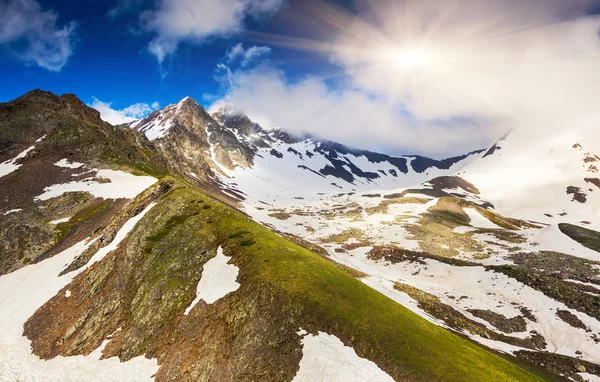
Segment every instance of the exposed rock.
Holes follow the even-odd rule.
[[[520,358],[533,363],[557,375],[562,375],[577,381],[583,381],[583,378],[576,373],[581,373],[584,368],[586,372],[600,377],[600,366],[593,363],[554,353],[542,352],[518,351],[514,354]]]
[[[600,252],[600,233],[596,231],[587,228],[581,227],[572,224],[564,223],[560,223],[559,226],[560,231],[574,240],[578,242],[582,245],[590,249]]]
[[[568,186],[567,189],[566,193],[572,195],[573,195],[573,197],[572,201],[576,201],[583,204],[587,202],[587,196],[586,194],[582,192],[581,188],[573,186]]]
[[[516,316],[509,319],[502,315],[498,313],[488,310],[472,309],[467,310],[475,316],[483,319],[487,321],[495,327],[505,333],[522,332],[526,331],[527,327],[526,323],[523,317],[519,316]]]
[[[574,314],[567,310],[564,310],[558,309],[555,314],[570,325],[574,327],[583,329],[587,329],[586,325]]]

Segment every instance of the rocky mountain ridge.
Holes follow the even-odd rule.
[[[295,165],[299,169],[312,173],[317,177],[329,182],[344,182],[353,185],[357,183],[375,183],[383,179],[384,183],[394,183],[396,179],[410,173],[426,174],[429,169],[446,170],[480,151],[442,160],[437,160],[415,155],[395,157],[363,150],[353,149],[335,142],[319,140],[309,136],[299,137],[292,136],[281,129],[267,131],[243,114],[225,107],[210,115],[193,99],[187,97],[178,103],[154,112],[144,119],[130,123],[130,127],[143,133],[156,144],[163,155],[180,174],[205,180],[214,179],[216,174],[229,178],[235,170],[252,169],[256,161],[266,157],[282,159],[288,156],[295,156],[301,161],[312,159],[312,162],[319,162],[318,167],[302,164]],[[295,146],[302,146],[303,150],[297,150]],[[357,165],[353,157],[362,163]]]

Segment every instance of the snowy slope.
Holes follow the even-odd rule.
[[[332,193],[362,191],[374,189],[395,189],[420,183],[434,177],[455,172],[475,157],[476,152],[457,157],[439,160],[413,155],[392,156],[348,147],[335,142],[320,140],[310,136],[296,137],[290,135],[280,128],[266,131],[242,114],[223,108],[212,115],[222,126],[234,133],[239,141],[249,146],[254,153],[253,164],[249,169],[239,165],[220,179],[229,188],[245,193],[249,199],[270,202],[300,198],[315,199],[319,193]]]
[[[528,131],[516,129],[471,163],[460,172],[460,176],[473,183],[481,192],[483,198],[492,202],[498,212],[508,216],[549,223],[567,222],[580,225],[585,224],[594,229],[600,228],[600,157],[586,147],[586,143],[594,141],[581,132],[575,129],[545,136],[535,135]]]
[[[162,137],[168,132],[175,122],[174,116],[185,100],[185,97],[182,101],[175,105],[169,105],[163,109],[152,113],[151,115],[144,119],[129,123],[129,126],[145,134],[147,138],[151,141]]]
[[[249,199],[267,202],[288,201],[296,198],[317,199],[320,193],[335,194],[342,192],[358,192],[381,189],[387,190],[412,186],[438,176],[453,173],[462,166],[462,162],[454,163],[446,169],[433,166],[417,172],[413,163],[417,158],[412,156],[379,158],[379,154],[357,151],[339,152],[334,149],[325,148],[324,143],[310,139],[293,143],[287,143],[280,141],[273,142],[271,147],[258,149],[254,162],[252,169],[237,168],[228,174],[229,178],[220,179],[230,187],[246,194]]]

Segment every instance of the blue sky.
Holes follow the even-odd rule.
[[[59,71],[49,70],[31,62],[25,62],[4,51],[0,59],[0,71],[3,75],[3,85],[0,89],[0,101],[8,101],[34,88],[40,88],[60,94],[75,93],[86,102],[92,102],[92,97],[112,103],[113,108],[121,109],[138,102],[152,103],[156,101],[163,105],[177,101],[187,95],[206,105],[210,103],[202,97],[207,94],[218,95],[222,90],[218,81],[214,79],[217,65],[223,61],[227,51],[240,42],[247,48],[257,44],[246,40],[244,30],[225,36],[208,36],[203,44],[181,43],[175,54],[167,58],[161,66],[154,55],[147,48],[154,35],[135,31],[140,28],[138,17],[142,8],[135,8],[116,17],[110,18],[109,13],[119,1],[109,0],[84,0],[76,7],[73,1],[56,1],[39,0],[42,11],[54,11],[58,15],[57,28],[76,20],[77,25],[72,35],[73,52]],[[275,12],[248,18],[244,24],[248,29],[274,34],[285,24],[287,4],[281,4]],[[293,76],[301,73],[304,59],[302,53],[281,48],[272,50],[268,57],[279,66],[285,67],[288,73]],[[316,56],[309,70],[318,72]]]
[[[0,102],[8,101],[38,87],[58,94],[73,93],[100,111],[104,119],[115,124],[136,118],[189,95],[210,110],[229,104],[267,128],[280,126],[297,133],[306,133],[358,147],[396,154],[423,154],[435,157],[456,155],[487,146],[512,128],[539,129],[598,113],[600,73],[600,0],[498,0],[486,2],[478,0],[445,1],[427,0],[123,0],[0,0]]]

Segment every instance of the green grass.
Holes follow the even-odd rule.
[[[251,239],[247,239],[240,242],[240,246],[245,247],[251,246],[255,244],[257,242]]]
[[[111,200],[104,200],[85,208],[77,213],[73,216],[66,222],[60,223],[56,225],[56,234],[54,240],[57,243],[64,239],[68,235],[72,228],[85,221],[103,212],[112,202]]]
[[[260,345],[252,356],[264,360],[271,356],[268,349],[281,350],[300,346],[296,331],[301,327],[313,334],[322,331],[336,336],[356,351],[358,355],[374,362],[396,380],[421,381],[540,381],[541,377],[449,331],[431,323],[366,285],[356,278],[358,274],[283,238],[237,211],[210,199],[195,189],[179,184],[178,188],[164,195],[140,221],[123,244],[115,267],[126,274],[114,279],[104,292],[91,296],[97,304],[104,304],[103,297],[116,288],[125,290],[123,320],[120,324],[141,342],[134,345],[125,343],[122,355],[135,356],[154,349],[157,332],[170,336],[182,335],[180,323],[181,314],[193,299],[203,266],[220,245],[240,270],[238,281],[242,287],[209,308],[214,314],[202,315],[202,319],[231,320],[228,335],[241,336],[265,326],[264,318],[281,324],[275,328],[269,327],[271,338],[257,337],[251,339]],[[86,317],[99,312],[86,310],[78,312]],[[104,324],[110,318],[95,317]],[[289,360],[284,353],[274,357]],[[251,313],[253,309],[260,310],[260,315]],[[101,282],[92,278],[89,282]],[[216,350],[207,348],[208,353]]]
[[[161,230],[155,234],[146,238],[149,242],[158,242],[168,235],[172,229],[178,225],[182,224],[188,219],[199,214],[198,212],[193,212],[195,213],[174,216],[169,219]]]

